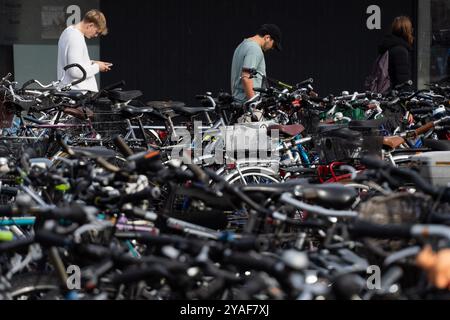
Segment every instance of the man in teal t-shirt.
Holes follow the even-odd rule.
[[[252,98],[255,94],[253,88],[258,88],[263,86],[263,80],[260,75],[257,76],[251,80],[248,69],[255,69],[266,77],[266,66],[264,57],[264,53],[274,48],[281,52],[281,32],[278,26],[271,24],[263,24],[260,28],[255,36],[243,40],[243,41],[235,50],[233,57],[231,73],[231,88],[232,94],[236,101],[242,103]]]

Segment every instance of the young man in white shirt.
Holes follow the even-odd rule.
[[[68,84],[82,78],[82,72],[77,68],[69,68],[66,73],[63,68],[67,65],[76,63],[82,66],[87,73],[86,80],[72,87],[73,90],[80,90],[85,91],[98,92],[98,88],[95,76],[98,72],[108,72],[113,64],[100,61],[92,61],[89,56],[85,38],[91,39],[101,35],[106,35],[108,31],[104,14],[98,10],[93,9],[87,12],[82,21],[77,24],[68,27],[64,30],[59,39],[58,46],[57,79],[64,78],[63,84]]]

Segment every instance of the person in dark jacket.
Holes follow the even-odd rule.
[[[379,47],[379,54],[383,55],[387,51],[389,50],[389,74],[392,88],[407,81],[412,80],[412,48],[414,40],[412,23],[410,18],[405,16],[395,17],[393,22],[391,34],[386,35]]]

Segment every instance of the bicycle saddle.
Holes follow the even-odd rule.
[[[358,192],[353,188],[347,187],[343,185],[335,184],[330,184],[328,185],[309,185],[305,186],[300,189],[301,197],[305,200],[311,201],[315,204],[330,208],[337,209],[346,209],[350,207],[355,201],[358,196]]]
[[[154,109],[150,107],[143,107],[143,108],[131,106],[132,105],[128,105],[121,107],[121,109],[120,110],[122,115],[126,118],[134,118],[146,113],[153,113],[154,111]]]
[[[282,134],[286,135],[287,136],[294,137],[300,134],[305,131],[305,129],[303,125],[299,124],[296,124],[292,125],[277,125],[269,126],[268,130],[269,134],[272,130],[277,130]]]
[[[109,99],[114,100],[120,102],[126,102],[137,98],[142,96],[143,95],[141,91],[137,90],[128,91],[116,90],[110,90],[112,91],[108,91],[107,95]]]
[[[361,139],[361,133],[357,131],[349,129],[350,128],[341,128],[339,129],[338,129],[328,133],[328,136],[335,137],[343,139],[357,142],[360,137]]]
[[[86,96],[84,94],[82,91],[75,90],[71,90],[71,91],[58,92],[54,92],[53,95],[57,97],[61,97],[68,98],[74,100],[79,100]]]
[[[213,111],[216,109],[209,107],[192,107],[178,106],[173,108],[174,111],[181,114],[191,116],[204,112],[208,112]]]

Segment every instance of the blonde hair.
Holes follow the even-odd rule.
[[[410,18],[406,16],[399,16],[394,19],[392,26],[392,33],[406,40],[410,46],[412,46],[414,41],[412,23]]]
[[[84,23],[93,23],[99,29],[99,33],[102,35],[106,35],[108,33],[108,29],[106,23],[106,19],[103,13],[100,11],[96,9],[92,9],[86,13],[83,19]]]

